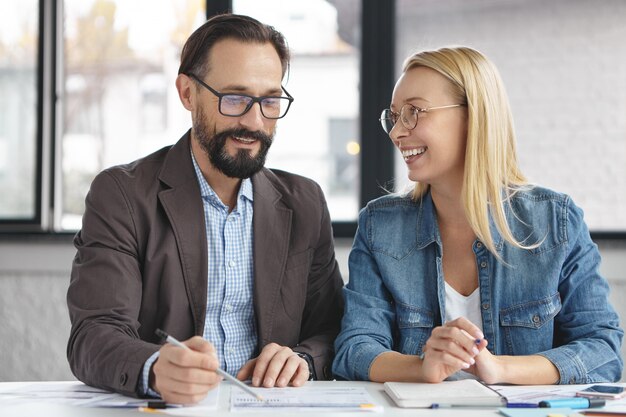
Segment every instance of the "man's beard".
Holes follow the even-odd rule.
[[[249,178],[262,169],[265,163],[266,157],[273,140],[273,136],[268,135],[260,131],[250,131],[244,128],[233,129],[229,129],[211,134],[210,135],[206,116],[202,108],[198,113],[193,128],[200,145],[208,156],[213,166],[225,175],[232,178],[238,178],[242,179]],[[251,156],[251,151],[247,149],[239,149],[234,156],[229,155],[225,147],[228,137],[237,137],[258,139],[261,147],[255,156]]]

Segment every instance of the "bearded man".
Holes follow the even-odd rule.
[[[76,250],[67,297],[72,328],[66,354],[75,377],[90,385],[138,397],[159,397],[171,403],[195,403],[221,382],[217,367],[242,380],[252,379],[252,386],[274,387],[299,386],[309,379],[327,379],[343,309],[341,289],[343,283],[335,257],[329,213],[321,188],[309,178],[263,167],[278,120],[286,115],[293,99],[281,83],[289,65],[289,53],[284,37],[275,29],[247,16],[229,14],[213,17],[193,33],[184,45],[176,85],[182,105],[191,113],[192,127],[177,143],[127,165],[108,168],[94,179],[87,197],[82,229],[74,239]],[[162,344],[154,330],[161,329],[180,340],[191,349]]]

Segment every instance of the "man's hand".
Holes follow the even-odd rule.
[[[223,378],[215,372],[219,365],[215,349],[213,345],[199,336],[194,336],[183,343],[191,349],[185,349],[166,343],[160,350],[159,356],[152,368],[154,379],[150,381],[150,386],[162,396],[163,400],[169,403],[184,404],[196,403],[206,397],[207,393],[218,385]]]
[[[309,379],[309,368],[307,363],[288,347],[282,346],[272,343],[265,346],[258,357],[249,361],[242,367],[237,375],[237,379],[244,380],[251,378],[253,386],[262,386],[267,388],[274,387],[284,387],[291,383],[292,386],[297,387],[302,385]]]

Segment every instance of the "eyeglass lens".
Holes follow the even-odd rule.
[[[254,103],[253,98],[247,96],[237,95],[223,95],[221,101],[221,106],[220,110],[224,115],[231,116],[239,116],[244,114],[251,108]],[[280,118],[284,116],[289,106],[289,99],[281,97],[267,97],[260,100],[261,110],[264,117],[273,119]]]
[[[404,127],[410,130],[415,128],[417,124],[418,118],[418,109],[411,105],[406,105],[401,108],[399,117],[401,120]],[[398,121],[398,114],[393,112],[389,109],[386,109],[382,112],[380,120],[383,129],[388,135]]]

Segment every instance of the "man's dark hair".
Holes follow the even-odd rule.
[[[210,70],[209,66],[208,57],[211,49],[218,41],[229,38],[248,43],[271,43],[276,50],[280,59],[283,77],[289,68],[290,53],[284,36],[273,27],[262,23],[248,16],[232,14],[222,14],[211,18],[190,35],[183,48],[181,55],[181,62],[178,74],[192,74],[202,77]]]

